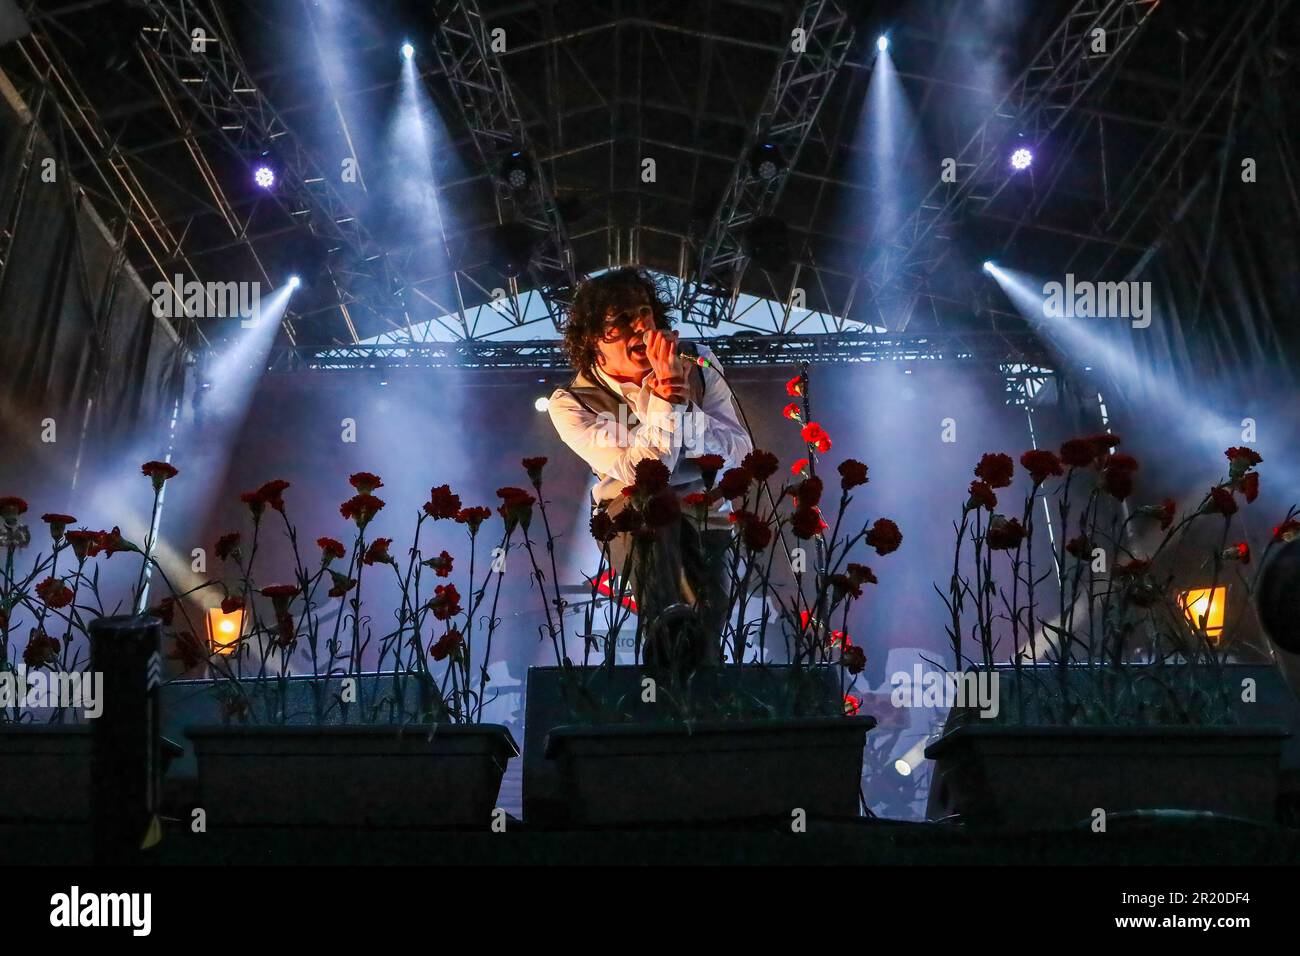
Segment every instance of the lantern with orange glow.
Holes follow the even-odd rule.
[[[1190,589],[1179,594],[1179,600],[1189,624],[1195,629],[1203,626],[1207,637],[1216,642],[1221,637],[1224,625],[1227,587],[1222,587]]]
[[[242,621],[244,612],[241,607],[226,613],[220,606],[207,609],[207,621],[209,641],[214,652],[220,654],[230,654],[235,650],[242,631]]]

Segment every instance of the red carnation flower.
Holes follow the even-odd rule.
[[[462,509],[455,514],[455,521],[467,525],[471,534],[475,535],[484,520],[491,516],[491,510],[482,506],[473,506],[468,508]]]
[[[795,402],[791,402],[784,407],[781,414],[787,419],[802,424],[801,411],[799,404]]]
[[[1068,440],[1062,444],[1060,451],[1060,459],[1065,466],[1072,467],[1086,467],[1091,465],[1095,458],[1095,447],[1086,439],[1076,438]]]
[[[856,459],[846,459],[839,464],[837,469],[841,477],[842,490],[847,491],[855,487],[868,483],[868,466]]]
[[[343,518],[354,521],[359,529],[364,529],[374,517],[386,504],[383,500],[375,496],[367,494],[357,494],[340,506],[340,513]]]
[[[297,585],[288,584],[266,585],[259,590],[263,596],[274,599],[290,599],[298,594],[300,589]]]
[[[866,663],[866,658],[865,653],[860,646],[853,645],[845,648],[841,655],[841,661],[849,672],[855,675],[861,673],[865,667]]]
[[[991,513],[995,510],[997,503],[997,497],[988,483],[977,479],[971,482],[969,489],[969,494],[965,510],[973,510],[983,507]]]
[[[791,517],[791,531],[798,538],[806,540],[821,534],[828,526],[822,518],[819,509],[815,506],[797,507]]]
[[[593,537],[597,542],[606,543],[612,540],[617,534],[613,520],[605,510],[601,510],[594,513],[590,521],[590,531]]]
[[[1080,560],[1090,560],[1092,556],[1093,546],[1086,536],[1080,535],[1070,540],[1065,547],[1066,552]]]
[[[92,554],[98,533],[85,529],[64,532],[64,539],[71,547],[79,561],[83,561]]]
[[[825,454],[831,449],[832,443],[828,434],[817,422],[810,422],[801,428],[801,436],[806,444],[815,448],[818,453]]]
[[[530,480],[534,487],[540,487],[542,480],[542,472],[544,467],[548,461],[547,457],[542,456],[540,457],[531,457],[522,459],[522,464],[527,473]]]
[[[1236,513],[1238,509],[1236,502],[1230,490],[1226,487],[1216,486],[1210,490],[1210,497],[1204,510],[1208,513],[1218,513],[1228,517]]]
[[[844,701],[844,712],[846,716],[853,716],[858,714],[861,706],[861,699],[851,694],[846,694]]]
[[[1256,472],[1252,471],[1242,476],[1238,481],[1238,485],[1247,503],[1253,503],[1258,496],[1259,492],[1260,475]]]
[[[290,482],[282,479],[274,479],[264,483],[255,493],[267,505],[282,513],[286,510],[282,496],[284,491],[290,487]]]
[[[638,462],[634,469],[634,491],[650,495],[656,494],[668,486],[671,474],[667,466],[657,459],[653,458],[646,458]]]
[[[463,638],[461,632],[455,628],[451,628],[430,647],[428,652],[434,661],[441,661],[454,653],[459,657],[459,651],[463,644]]]
[[[1248,543],[1244,542],[1239,542],[1227,549],[1221,554],[1224,561],[1237,561],[1244,565],[1249,565],[1251,558],[1251,553]]]
[[[1132,456],[1120,453],[1111,455],[1107,458],[1102,470],[1102,485],[1110,495],[1118,500],[1123,501],[1133,492],[1133,474],[1139,467],[1138,462]]]
[[[806,508],[814,507],[819,505],[823,494],[823,482],[819,477],[813,476],[802,481],[795,490],[795,496],[797,507]]]
[[[808,458],[799,458],[791,465],[791,473],[796,477],[804,476],[808,471],[810,462]]]
[[[458,518],[461,508],[461,497],[451,492],[449,485],[445,484],[430,489],[430,500],[424,504],[423,511],[435,520]],[[477,531],[476,527],[471,531]]]
[[[838,603],[846,594],[850,594],[855,598],[863,597],[861,587],[846,574],[834,574],[827,578],[832,588],[834,603]]]
[[[753,515],[748,513],[742,524],[741,538],[748,551],[752,553],[764,551],[769,545],[773,538],[772,528],[764,521]]]
[[[706,454],[693,459],[699,469],[706,488],[712,488],[718,472],[725,464],[725,460],[722,456],[714,454]]]
[[[1300,520],[1293,518],[1288,518],[1280,525],[1273,528],[1273,541],[1286,542],[1300,536]]]
[[[344,558],[346,552],[343,543],[331,537],[321,537],[317,539],[316,543],[322,552],[322,566],[327,566],[332,560]]]
[[[35,586],[36,593],[49,608],[62,608],[71,604],[74,598],[74,592],[65,585],[64,580],[50,576]]]
[[[379,476],[369,472],[361,471],[349,476],[349,482],[359,494],[367,495],[371,494],[377,489],[385,485]]]
[[[976,477],[987,483],[993,489],[1010,486],[1014,476],[1014,464],[1010,456],[1002,453],[985,453],[974,470]]]
[[[166,481],[178,474],[178,470],[170,463],[159,461],[148,461],[141,466],[142,474],[151,478],[155,492],[160,491]]]
[[[804,395],[803,388],[803,377],[801,373],[790,379],[786,384],[786,390],[788,395],[795,397]]]
[[[722,498],[730,500],[743,498],[747,495],[753,478],[752,474],[746,467],[736,467],[726,471],[719,482],[717,488],[718,493]]]
[[[10,526],[15,525],[18,517],[27,511],[28,505],[24,499],[16,496],[0,496],[0,519]]]
[[[57,664],[61,645],[59,640],[47,634],[41,629],[33,629],[28,643],[23,653],[23,662],[28,668],[35,669],[45,666],[53,666]]]
[[[870,567],[857,563],[849,563],[846,567],[846,573],[856,584],[860,585],[866,583],[877,584],[878,580]]]
[[[118,552],[140,552],[139,547],[122,537],[119,527],[115,526],[110,532],[101,531],[96,533],[96,539],[92,550],[92,554],[103,551],[108,558]]]
[[[777,456],[764,450],[754,449],[741,460],[741,466],[749,471],[757,481],[764,481],[772,476],[779,469],[779,462]]]
[[[883,556],[897,550],[901,544],[903,537],[896,523],[889,519],[881,518],[876,520],[872,527],[865,536],[865,541],[868,546],[875,548],[878,554]]]
[[[502,504],[498,507],[498,511],[504,519],[507,533],[513,530],[516,524],[521,525],[526,532],[531,522],[532,507],[536,499],[531,495],[521,489],[513,487],[504,487],[497,490],[498,496],[502,498]]]
[[[239,596],[231,595],[223,599],[220,605],[221,612],[228,615],[243,609],[245,605],[243,598]]]
[[[460,597],[455,584],[449,583],[445,585],[437,585],[435,589],[435,596],[428,601],[426,606],[438,620],[445,621],[460,613],[462,609],[459,603]]]
[[[380,537],[371,542],[362,558],[363,563],[371,566],[377,563],[395,564],[395,560],[388,551],[393,539]]]
[[[1061,462],[1055,453],[1041,448],[1024,452],[1020,460],[1021,465],[1028,471],[1035,486],[1041,485],[1048,477],[1060,476],[1064,474]]]
[[[230,560],[233,555],[237,560],[240,555],[239,547],[242,535],[238,532],[230,532],[223,535],[217,540],[214,550],[219,559],[225,561]]]
[[[76,521],[75,517],[69,515],[53,513],[42,514],[42,520],[48,524],[52,539],[57,542],[64,534],[66,527]]]
[[[1235,479],[1239,478],[1255,466],[1261,463],[1263,459],[1259,454],[1249,447],[1234,447],[1229,448],[1224,452],[1230,463],[1230,476]]]
[[[453,556],[444,549],[438,556],[430,558],[423,562],[424,565],[434,570],[437,577],[447,578],[451,573],[453,568]]]
[[[257,491],[244,492],[240,494],[240,501],[247,505],[255,522],[260,521],[261,516],[265,510],[266,502],[262,495]]]
[[[1024,538],[1025,532],[1018,520],[1014,518],[1008,519],[1001,515],[994,515],[990,522],[986,535],[986,544],[990,550],[1010,550],[1018,547]]]

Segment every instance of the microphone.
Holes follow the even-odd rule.
[[[697,344],[691,341],[677,341],[678,361],[688,367],[698,366],[702,368],[712,368],[714,363],[700,355]]]

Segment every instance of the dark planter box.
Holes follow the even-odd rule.
[[[0,822],[51,823],[88,823],[91,813],[91,777],[92,727],[88,724],[0,724]],[[164,738],[162,748],[164,772],[171,760],[182,752],[179,746]]]
[[[559,727],[548,734],[545,755],[557,764],[562,782],[567,823],[582,826],[680,822],[697,823],[780,817],[788,820],[797,807],[813,818],[857,816],[865,734],[876,724],[871,716],[758,720]]]
[[[253,725],[191,728],[187,731],[198,756],[199,802],[212,825],[343,826],[398,828],[487,828],[507,763],[519,750],[509,731],[500,724],[391,726],[273,726]]]
[[[639,665],[621,665],[610,668],[600,667],[563,669],[552,666],[529,667],[527,678],[522,802],[524,818],[531,826],[566,825],[566,789],[556,761],[546,758],[548,735],[558,727],[573,725],[659,724],[665,721],[665,704],[642,701],[642,678],[656,675]],[[780,701],[791,690],[790,665],[772,664],[761,666],[724,666],[696,675],[695,696],[716,700],[739,694],[770,702]],[[804,669],[805,680],[799,685],[801,713],[839,715],[842,711],[838,667]]]
[[[962,822],[977,826],[998,826],[1030,829],[1073,826],[1089,822],[1096,807],[1110,814],[1147,810],[1206,811],[1265,822],[1273,821],[1278,793],[1279,757],[1288,732],[1281,727],[1191,726],[1129,727],[1020,726],[968,724],[953,729],[927,748],[925,756],[936,761],[930,814],[933,819],[958,814]]]

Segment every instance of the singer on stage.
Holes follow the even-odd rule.
[[[626,502],[621,490],[634,482],[636,464],[650,457],[661,461],[670,471],[670,485],[679,497],[705,488],[694,458],[711,453],[725,460],[722,470],[738,465],[753,447],[715,357],[702,345],[695,350],[711,367],[702,367],[683,355],[663,301],[650,277],[638,270],[625,267],[588,280],[578,288],[565,330],[565,348],[577,373],[570,384],[550,396],[549,413],[560,438],[588,463],[596,478],[592,491],[595,506],[615,515]],[[644,624],[649,627],[665,607],[679,603],[694,607],[711,644],[693,648],[694,666],[719,662],[718,637],[727,605],[728,569],[724,559],[730,540],[729,501],[714,500],[702,533],[694,520],[683,520],[661,532],[655,556],[647,575],[628,568],[632,544],[629,532],[618,535],[610,545],[611,564],[619,574],[626,574]],[[654,641],[646,643],[646,663],[654,663]]]

